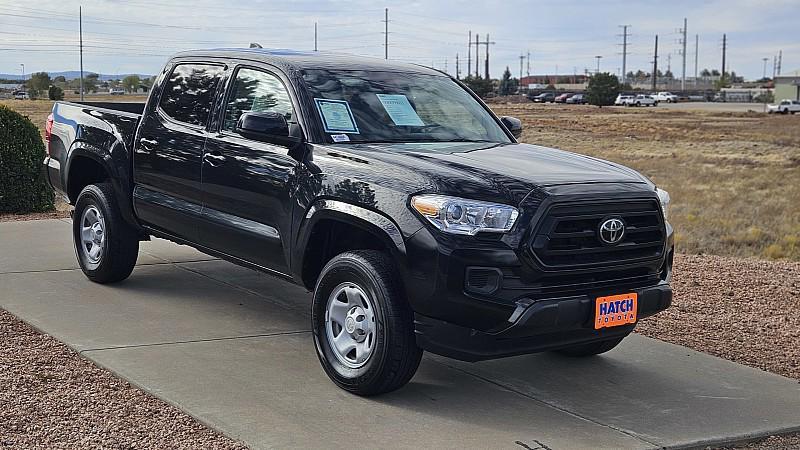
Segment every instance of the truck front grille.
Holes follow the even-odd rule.
[[[663,256],[665,240],[665,229],[658,202],[654,199],[637,200],[555,204],[551,206],[540,220],[530,247],[534,255],[545,268],[554,269],[567,269],[628,264],[656,260]],[[609,218],[618,218],[625,224],[625,232],[621,241],[612,246],[601,241],[599,234],[600,225]]]

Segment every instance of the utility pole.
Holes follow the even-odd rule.
[[[491,44],[495,44],[495,42],[491,42],[489,39],[489,35],[488,32],[486,36],[486,40],[484,43],[486,47],[485,69],[485,77],[488,81],[490,79],[489,74],[489,45]]]
[[[456,63],[456,67],[455,71],[456,79],[460,79],[460,74],[459,59],[459,55],[457,52],[455,61]]]
[[[597,74],[599,74],[600,70],[600,61],[603,56],[599,55],[595,56],[597,63],[596,75]]]
[[[694,73],[695,87],[697,86],[698,82],[698,66],[699,34],[696,34],[695,45],[695,52],[694,57],[695,55],[694,68]]]
[[[522,54],[519,56],[520,60],[519,78],[518,85],[518,90],[521,95],[522,93],[522,85],[523,63],[526,55]]]
[[[385,59],[389,60],[388,59],[388,25],[389,21],[388,16],[388,8],[385,8],[385,20],[384,18],[385,26],[385,32],[384,30],[385,38],[384,46],[385,48]]]
[[[26,83],[25,74],[25,67],[24,63],[20,63],[22,74],[22,82],[23,90],[25,90],[25,81]]]
[[[658,35],[655,35],[655,43],[653,63],[652,80],[652,89],[654,92],[657,88],[657,84],[658,62]]]
[[[778,60],[777,67],[777,73],[778,77],[781,73],[782,59],[782,50],[779,50]]]
[[[627,72],[626,71],[627,47],[628,29],[631,25],[620,25],[623,29],[623,33],[622,35],[623,39],[622,66],[622,83],[624,84],[627,82],[626,77]]]
[[[527,68],[526,72],[527,76],[530,76],[531,70],[530,56],[531,52],[529,50],[527,53],[527,60],[526,58],[527,64]]]
[[[684,23],[682,31],[683,38],[682,39],[682,43],[683,47],[682,52],[682,71],[681,90],[685,92],[686,86],[685,88],[686,76],[686,57],[687,35],[687,20],[688,19],[684,18]]]
[[[315,52],[318,51],[318,37],[317,26],[317,22],[315,22],[314,25],[314,50]]]
[[[767,62],[769,58],[765,57],[763,59],[762,57],[763,63],[763,74],[762,79],[766,79],[766,74]]]
[[[777,56],[774,55],[773,58],[773,65],[772,76],[773,80],[775,79],[777,72]]]
[[[479,35],[477,32],[475,35],[476,58],[475,63],[475,77],[478,78],[479,76]]]
[[[472,34],[470,29],[469,33],[468,46],[468,65],[467,76],[471,76],[471,56],[472,38]]]
[[[84,102],[84,83],[83,60],[83,56],[82,33],[82,6],[79,6],[79,42],[80,64],[80,100]]]
[[[445,58],[444,65],[444,71],[449,74],[448,69],[448,60],[449,59]]]
[[[726,53],[727,47],[726,34],[723,34],[722,55],[722,62],[721,79],[721,83],[719,84],[723,85],[725,80],[726,70]]]

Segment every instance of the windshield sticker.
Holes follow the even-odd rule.
[[[376,94],[381,103],[393,122],[399,126],[424,126],[423,122],[414,109],[405,95],[399,94]]]
[[[347,133],[360,134],[349,105],[347,101],[339,100],[334,100],[315,98],[315,102],[323,122],[324,128],[327,133]]]
[[[331,137],[334,142],[349,142],[350,140],[348,135],[346,134],[332,134]]]

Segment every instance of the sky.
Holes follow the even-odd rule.
[[[94,72],[156,74],[171,54],[192,48],[247,47],[252,41],[266,47],[314,50],[314,27],[317,23],[318,50],[384,57],[384,13],[388,7],[388,58],[426,65],[455,74],[457,54],[463,77],[467,70],[468,33],[479,34],[481,41],[490,38],[490,76],[499,77],[508,65],[514,77],[520,73],[520,56],[530,54],[530,74],[570,74],[596,70],[600,55],[600,70],[619,74],[622,64],[622,25],[629,25],[627,71],[651,70],[654,35],[659,34],[659,69],[670,67],[675,76],[681,77],[680,31],[684,18],[688,19],[686,77],[694,76],[695,34],[699,35],[698,70],[721,68],[722,36],[727,33],[728,68],[749,79],[761,78],[766,57],[768,77],[772,74],[773,57],[783,50],[782,72],[800,69],[800,0],[602,0],[534,1],[512,0],[433,1],[309,0],[290,1],[246,0],[37,0],[33,8],[17,0],[0,0],[0,73],[21,74],[24,63],[26,72],[79,70],[78,8],[83,7],[84,70]],[[485,45],[480,46],[481,70],[485,53]],[[523,63],[523,75],[528,74],[527,59]],[[473,72],[475,54],[472,46]]]

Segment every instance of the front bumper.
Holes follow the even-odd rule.
[[[476,361],[553,350],[574,345],[622,337],[633,331],[635,324],[598,330],[593,329],[595,297],[586,295],[572,297],[533,300],[523,299],[517,302],[517,307],[509,318],[507,326],[493,331],[482,331],[436,319],[415,313],[415,328],[417,344],[426,351],[465,361]],[[639,320],[664,310],[670,306],[673,293],[668,283],[664,281],[654,286],[635,290],[639,297],[637,316]]]

